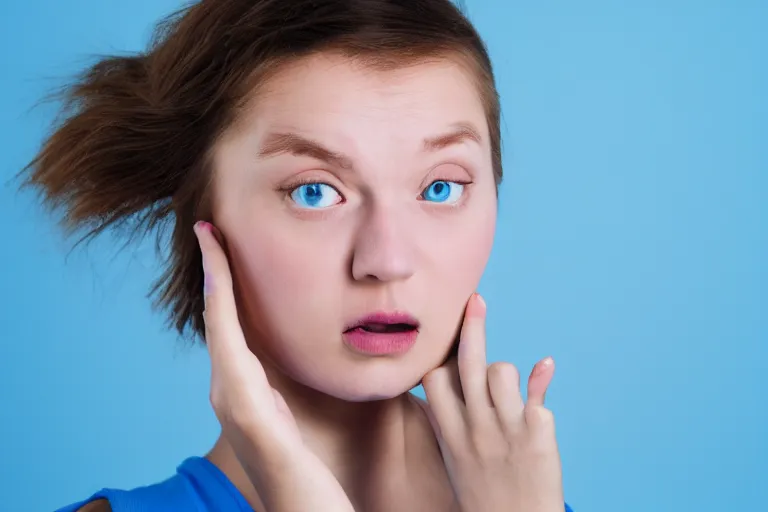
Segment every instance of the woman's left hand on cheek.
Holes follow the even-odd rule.
[[[552,412],[544,407],[545,393],[554,373],[554,362],[548,357],[535,365],[528,381],[528,400],[525,404],[521,396],[519,372],[509,363],[486,364],[485,324],[486,310],[483,300],[476,294],[471,297],[466,309],[457,358],[430,372],[422,379],[428,402],[426,410],[439,443],[451,483],[463,512],[564,512],[561,466]]]

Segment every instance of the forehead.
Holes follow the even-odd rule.
[[[477,127],[482,138],[487,141],[487,128],[483,103],[470,70],[457,59],[446,58],[383,69],[341,55],[324,53],[307,57],[283,66],[255,91],[241,117],[241,124],[252,130],[263,133],[278,130],[287,130],[312,133],[331,131],[357,137],[373,132],[395,138],[423,137],[457,123],[469,123]]]

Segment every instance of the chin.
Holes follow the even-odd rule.
[[[332,394],[338,398],[350,402],[367,402],[384,400],[388,400],[402,395],[410,391],[414,386],[410,383],[401,382],[399,383],[394,382],[389,385],[385,386],[351,385],[338,390]]]
[[[325,392],[344,400],[352,402],[361,402],[391,399],[409,392],[421,384],[424,376],[432,370],[442,365],[457,354],[457,344],[455,341],[451,346],[447,347],[443,356],[432,354],[428,357],[431,361],[424,361],[424,354],[417,355],[418,363],[414,360],[387,361],[381,360],[355,368],[343,371],[325,381],[326,385],[331,382],[334,389],[330,389]],[[337,380],[339,376],[343,376],[341,381]]]
[[[358,372],[347,372],[343,381],[335,380],[325,381],[325,385],[321,391],[336,398],[350,402],[366,402],[392,399],[407,393],[420,383],[424,373],[413,372],[394,371],[377,371],[369,369]]]

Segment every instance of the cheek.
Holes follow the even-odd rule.
[[[280,247],[273,246],[267,251],[256,250],[251,247],[246,254],[250,256],[245,263],[250,281],[259,295],[264,297],[270,302],[280,302],[286,298],[297,295],[309,286],[313,286],[313,282],[304,282],[303,273],[312,271],[311,266],[314,261],[308,261],[300,256],[297,252],[284,250]]]
[[[472,288],[466,292],[471,293],[478,284],[489,258],[494,239],[496,214],[495,209],[486,208],[482,212],[477,212],[459,224],[455,225],[451,233],[442,235],[439,240],[433,240],[429,249],[432,267],[441,274],[440,278],[444,281],[452,281],[461,283],[460,287],[464,288],[468,286]]]
[[[302,328],[307,322],[295,322],[296,318],[304,318],[312,311],[311,324],[317,325],[315,320],[331,317],[328,310],[339,292],[338,253],[331,244],[314,244],[299,237],[300,245],[283,231],[282,236],[272,236],[268,233],[251,233],[237,244],[237,266],[242,293],[248,296],[248,309],[266,322],[271,334]]]
[[[460,241],[457,240],[453,250],[454,257],[452,263],[456,273],[467,276],[475,281],[479,281],[487,263],[493,243],[493,230],[491,225],[483,224],[474,229],[465,237]]]
[[[433,240],[428,249],[430,264],[425,269],[426,279],[422,282],[427,283],[428,290],[426,297],[429,308],[430,325],[439,339],[449,342],[461,324],[464,308],[469,297],[477,288],[489,258],[494,239],[495,225],[495,210],[490,210],[474,217],[473,222],[456,226],[452,233]]]

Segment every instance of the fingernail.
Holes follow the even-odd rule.
[[[197,221],[194,225],[194,229],[197,230],[205,230],[211,232],[213,227],[212,224],[209,223],[205,221]]]
[[[466,307],[465,316],[470,317],[480,318],[485,315],[486,307],[485,303],[480,294],[474,293],[470,298]]]
[[[213,287],[213,283],[212,279],[210,275],[207,271],[206,266],[205,256],[201,246],[202,265],[204,274],[204,278],[203,289],[204,297],[207,297],[212,291]],[[199,221],[194,224],[193,228],[199,241],[200,232],[207,229],[210,233],[212,225],[204,221]]]
[[[535,369],[535,373],[538,374],[542,372],[548,368],[553,364],[553,357],[549,356],[539,362]]]

